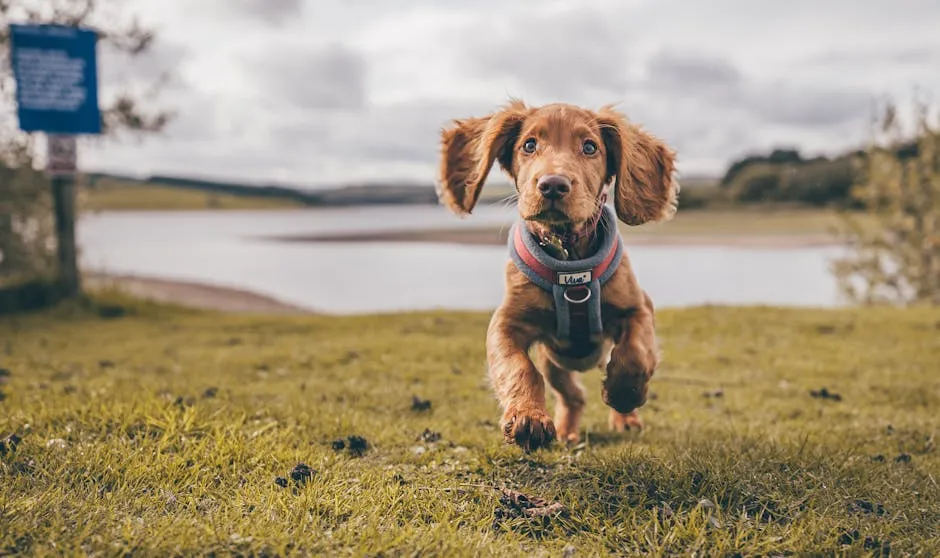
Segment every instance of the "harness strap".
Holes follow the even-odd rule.
[[[514,223],[508,242],[512,261],[532,282],[553,295],[556,315],[556,334],[560,339],[569,341],[573,352],[587,354],[602,333],[601,308],[601,288],[616,270],[622,256],[622,239],[617,232],[616,217],[611,208],[604,205],[601,214],[601,225],[596,230],[602,246],[593,256],[580,260],[559,260],[547,253],[520,220]]]

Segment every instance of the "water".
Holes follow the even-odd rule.
[[[489,311],[501,301],[507,252],[504,246],[471,246],[428,243],[363,242],[359,243],[280,243],[262,239],[266,236],[386,230],[496,226],[506,226],[515,215],[514,208],[479,207],[471,217],[460,219],[436,206],[382,207],[243,212],[126,212],[84,216],[78,227],[82,266],[90,270],[201,282],[253,291],[312,310],[335,313],[355,313],[447,308]],[[828,269],[828,260],[839,253],[839,248],[768,249],[677,246],[662,247],[628,246],[628,254],[642,286],[650,293],[659,308],[707,304],[749,304],[829,306],[840,304],[835,282]]]

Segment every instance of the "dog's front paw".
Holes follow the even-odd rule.
[[[556,430],[553,422],[545,410],[529,408],[514,408],[510,407],[505,413],[502,420],[502,431],[507,442],[518,444],[524,451],[529,452],[542,448],[548,447],[556,437]]]
[[[609,423],[611,430],[618,432],[623,432],[630,431],[639,432],[644,429],[644,424],[637,410],[632,411],[629,413],[621,413],[611,409]]]

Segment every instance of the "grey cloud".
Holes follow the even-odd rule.
[[[835,50],[809,57],[798,62],[800,66],[820,67],[825,68],[858,71],[869,71],[875,66],[895,66],[900,65],[923,66],[940,64],[940,42],[934,47],[909,47],[890,50],[881,49],[849,50]]]
[[[242,13],[250,17],[255,17],[271,25],[279,26],[291,19],[301,15],[303,8],[303,0],[230,0]]]
[[[480,116],[495,108],[481,104],[439,102],[414,100],[410,102],[387,106],[369,107],[359,111],[298,114],[295,118],[284,121],[273,133],[278,143],[284,143],[286,148],[293,145],[317,157],[332,157],[381,163],[397,162],[435,164],[439,153],[440,130],[453,119],[471,116]]]
[[[180,87],[179,70],[193,54],[187,46],[157,38],[149,49],[137,55],[133,56],[119,51],[107,43],[101,44],[98,64],[99,78],[103,86],[115,86],[120,87],[132,84],[150,86],[161,80],[164,75],[168,78],[167,87]]]
[[[266,103],[286,102],[297,108],[316,110],[360,109],[366,104],[366,62],[360,54],[340,44],[331,44],[321,48],[296,49],[285,45],[250,61],[246,68],[263,90]]]
[[[755,87],[748,95],[747,106],[762,120],[769,123],[816,127],[823,127],[836,125],[851,121],[861,121],[869,116],[873,98],[869,92],[856,89],[843,89],[812,87],[805,87],[798,84],[777,83]]]
[[[650,58],[647,65],[648,71],[648,77],[652,86],[671,88],[689,91],[696,91],[703,87],[712,88],[734,87],[740,85],[743,80],[739,71],[730,61],[717,57],[695,54],[682,54],[670,51],[662,51]]]
[[[754,118],[754,124],[780,124],[819,127],[829,126],[866,117],[871,98],[869,92],[855,87],[838,88],[788,81],[764,83],[744,75],[727,59],[690,53],[660,52],[648,60],[648,79],[644,86],[652,94],[677,103],[696,104],[708,111],[743,112]]]
[[[483,32],[475,27],[463,38],[460,59],[474,76],[485,79],[516,80],[534,94],[548,98],[581,99],[591,91],[622,92],[629,80],[628,65],[626,59],[627,36],[621,29],[615,28],[605,12],[584,7],[559,13],[525,13],[517,18],[497,19],[493,22],[494,28]]]

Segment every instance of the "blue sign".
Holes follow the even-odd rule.
[[[53,25],[24,25],[10,24],[11,64],[16,85],[17,114],[20,129],[27,132],[44,132],[52,134],[100,134],[102,130],[98,94],[96,49],[97,35],[94,31],[67,26]]]

